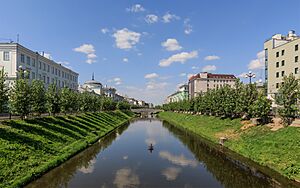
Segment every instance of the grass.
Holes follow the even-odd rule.
[[[128,121],[134,115],[129,112],[114,111],[115,112],[87,113],[75,116],[71,115],[66,116],[46,117],[28,120],[17,120],[5,121],[0,124],[0,187],[20,187],[32,180],[40,176],[47,171],[57,166],[71,157],[80,151],[84,149],[112,130]]]
[[[300,181],[300,128],[293,127],[289,127],[275,131],[271,131],[267,126],[258,126],[249,128],[245,130],[241,130],[242,125],[239,119],[229,120],[231,119],[222,119],[215,117],[184,114],[169,112],[162,112],[158,114],[160,118],[169,122],[177,126],[179,126],[191,131],[215,143],[218,143],[220,135],[229,135],[229,140],[225,142],[225,146],[234,151],[264,166],[266,166],[278,172],[289,179]]]

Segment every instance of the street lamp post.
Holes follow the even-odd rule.
[[[255,73],[252,73],[252,71],[248,71],[250,72],[246,74],[245,78],[249,78],[249,82],[251,85],[252,81],[251,83],[253,77],[254,79],[256,77]]]
[[[27,70],[20,65],[18,68],[18,77],[22,79],[26,79],[29,75],[26,75],[29,73],[28,70]]]

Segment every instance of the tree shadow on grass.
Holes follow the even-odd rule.
[[[44,122],[45,118],[39,118],[41,119],[27,120],[24,121],[31,123],[32,121],[42,126],[46,129],[53,130],[51,131],[57,132],[70,137],[71,138],[75,139],[79,139],[82,138],[68,129],[66,128],[61,126],[60,124],[56,125],[52,125],[53,122]]]
[[[11,127],[16,129],[23,130],[23,131],[28,133],[33,134],[39,135],[47,139],[55,142],[59,142],[62,143],[66,141],[64,138],[60,137],[53,133],[48,130],[47,131],[29,124],[21,124],[14,121],[6,121],[8,122],[3,122],[3,124]],[[26,123],[28,123],[27,121]]]
[[[71,116],[68,116],[68,118],[62,117],[57,117],[55,118],[62,120],[60,121],[64,121],[70,124],[74,124],[73,125],[78,127],[87,131],[93,131],[94,129],[90,127],[92,126],[88,126],[82,123],[80,123],[76,121],[73,120],[75,119]]]
[[[99,126],[98,129],[99,129],[100,126],[102,129],[107,129],[106,126],[101,123],[96,121],[97,120],[93,120],[95,119],[90,117],[91,118],[89,118],[81,116],[82,117],[77,117],[88,122],[92,122],[92,124],[94,124],[98,126]]]
[[[89,122],[86,121],[79,118],[81,116],[77,116],[75,117],[71,117],[73,121],[80,122],[78,123],[83,124],[89,127],[89,126],[93,128],[93,130],[98,130],[99,128],[97,126],[93,125]]]

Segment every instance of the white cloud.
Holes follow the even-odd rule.
[[[193,66],[192,67],[193,70],[199,69],[199,67]]]
[[[167,59],[164,59],[160,60],[159,65],[159,66],[164,67],[170,66],[171,64],[175,62],[179,62],[183,64],[188,60],[191,59],[196,58],[198,57],[198,53],[197,51],[194,51],[190,52],[183,52],[173,55]]]
[[[179,168],[174,167],[170,167],[168,168],[167,168],[162,171],[162,175],[164,175],[168,181],[171,181],[176,180],[176,179],[181,171],[181,169]]]
[[[163,47],[168,51],[174,51],[182,49],[182,47],[181,47],[176,39],[170,38],[171,39],[167,39],[166,41],[161,43],[162,47]]]
[[[116,46],[121,49],[130,49],[136,44],[139,42],[141,34],[133,31],[128,30],[127,28],[122,28],[124,29],[118,30],[113,34],[114,39],[115,37]]]
[[[203,59],[207,61],[218,60],[220,59],[220,57],[215,55],[209,55],[211,56],[207,56]]]
[[[149,73],[151,74],[147,74],[143,77],[147,79],[151,79],[159,77],[160,76],[156,73]]]
[[[240,78],[245,78],[248,73],[244,72],[239,75],[237,76]]]
[[[95,55],[95,50],[93,45],[91,44],[84,44],[79,47],[73,49],[73,51],[86,54],[87,56],[87,58],[86,63],[91,64],[97,61],[94,59],[98,56]]]
[[[128,62],[129,62],[128,58],[123,58],[123,62],[127,63]]]
[[[107,81],[110,83],[112,83],[116,85],[121,85],[122,83],[122,79],[118,77],[116,77]]]
[[[109,29],[107,28],[102,28],[101,31],[104,35],[105,34],[109,32]]]
[[[212,72],[216,70],[218,68],[214,65],[206,65],[208,66],[204,66],[202,69],[203,72]]]
[[[159,18],[157,17],[159,16],[152,14],[148,14],[150,15],[146,15],[145,20],[146,22],[150,24],[155,23],[157,22]]]
[[[168,160],[174,164],[185,167],[185,166],[189,166],[196,167],[198,163],[197,162],[196,160],[192,159],[187,159],[183,154],[179,155],[174,155],[170,153],[167,151],[161,151],[160,153],[159,151],[159,155],[162,159],[166,159]]]
[[[164,23],[168,23],[174,20],[179,20],[180,18],[180,17],[174,14],[170,14],[168,11],[162,18],[162,20]]]
[[[116,188],[134,187],[138,187],[138,186],[140,183],[139,177],[129,168],[124,168],[117,170],[113,184],[114,184],[118,187]]]
[[[265,64],[264,60],[265,56],[265,52],[264,50],[257,53],[257,59],[251,60],[249,64],[248,65],[248,69],[250,70],[263,69],[265,68]]]
[[[57,62],[57,63],[62,65],[67,68],[72,69],[72,67],[71,67],[69,62],[65,61],[61,61]]]
[[[43,55],[44,57],[51,60],[52,58],[51,54],[47,53],[44,52]]]
[[[138,4],[133,5],[132,7],[125,9],[129,12],[136,12],[134,13],[138,12],[142,12],[145,11],[145,8],[141,6],[143,5]]]
[[[185,19],[184,22],[184,33],[187,34],[187,35],[192,33],[193,32],[193,28],[191,24],[190,23],[190,19]]]
[[[95,160],[97,159],[92,159],[92,160],[88,162],[88,166],[84,166],[79,169],[79,171],[85,174],[93,173],[95,167],[94,166],[97,161]]]
[[[139,53],[136,55],[141,56],[142,56],[142,53]]]
[[[179,76],[182,77],[186,76],[188,74],[184,73],[180,73]]]
[[[159,82],[151,81],[146,84],[146,89],[149,90],[164,90],[165,88],[168,84],[165,82]]]

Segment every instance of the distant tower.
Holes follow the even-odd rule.
[[[94,71],[92,75],[92,80],[94,80]]]

